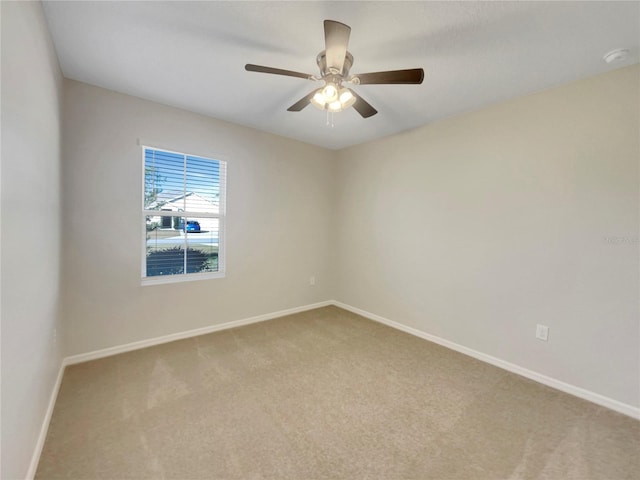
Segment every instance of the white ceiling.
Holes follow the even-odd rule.
[[[640,42],[640,2],[176,2],[45,2],[45,12],[65,77],[333,149],[345,147],[420,126],[439,119],[639,62]],[[426,71],[423,85],[370,85],[353,87],[380,112],[370,119],[362,119],[353,108],[334,115],[334,127],[326,126],[326,113],[309,106],[299,113],[286,112],[287,108],[319,85],[313,82],[296,78],[246,72],[243,65],[251,63],[315,74],[319,74],[314,58],[324,48],[323,19],[337,20],[353,27],[348,50],[354,55],[353,74],[377,71],[421,67]],[[601,59],[605,53],[618,47],[631,49],[630,59],[610,66]]]

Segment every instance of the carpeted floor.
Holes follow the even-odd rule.
[[[440,479],[634,479],[640,476],[640,422],[334,307],[329,307],[261,323],[193,338],[67,367],[35,478],[104,479],[147,478],[160,479]]]

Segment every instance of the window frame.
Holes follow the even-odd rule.
[[[141,251],[141,286],[185,282],[221,278],[226,277],[226,204],[228,159],[224,156],[218,155],[204,155],[193,153],[182,152],[159,146],[154,146],[150,143],[138,141],[141,151],[141,169],[142,173],[141,186],[141,230],[142,234]],[[192,157],[219,162],[219,203],[218,214],[210,213],[183,211],[149,210],[145,209],[145,166],[147,149],[161,151],[186,157]],[[218,270],[214,272],[204,272],[151,276],[147,276],[147,239],[146,220],[147,216],[166,216],[174,218],[185,218],[185,223],[188,217],[211,218],[218,218]],[[161,211],[165,215],[158,215]]]

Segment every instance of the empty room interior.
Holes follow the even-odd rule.
[[[1,479],[638,479],[640,470],[640,2],[141,2],[1,1],[1,23]]]

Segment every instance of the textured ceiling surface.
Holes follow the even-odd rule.
[[[640,2],[156,2],[44,2],[45,12],[64,76],[69,78],[333,149],[347,147],[489,105],[636,63],[640,48]],[[309,106],[299,113],[286,112],[287,108],[320,84],[303,79],[248,72],[243,69],[246,62],[319,75],[314,58],[324,48],[323,19],[337,20],[352,27],[349,50],[354,55],[352,74],[419,67],[426,71],[423,85],[364,85],[352,87],[380,112],[365,120],[352,109],[334,115],[333,126],[327,124],[327,113]],[[615,64],[604,63],[602,56],[617,47],[630,49],[629,59]]]

